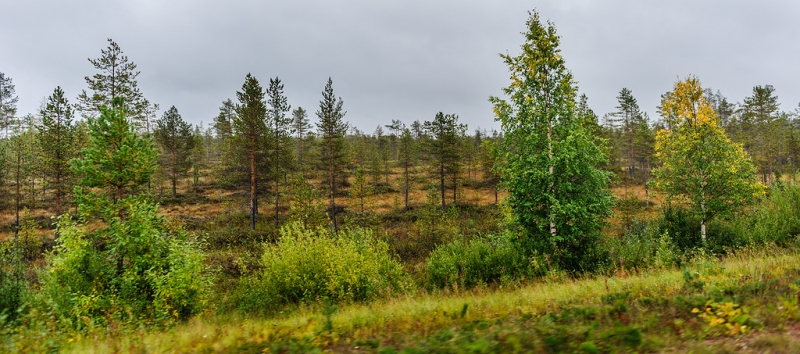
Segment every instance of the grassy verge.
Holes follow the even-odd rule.
[[[800,278],[800,255],[789,253],[754,254],[744,251],[723,261],[699,260],[681,270],[669,269],[608,278],[602,277],[574,280],[551,276],[539,282],[513,289],[485,289],[459,294],[417,294],[381,302],[334,306],[320,305],[298,308],[272,319],[222,319],[215,317],[200,319],[160,332],[138,332],[102,338],[78,338],[62,350],[77,352],[298,352],[321,351],[352,352],[562,352],[655,352],[659,351],[728,352],[754,351],[793,352],[800,349],[800,341],[793,339],[800,316],[797,301]]]

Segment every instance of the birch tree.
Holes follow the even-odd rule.
[[[696,77],[690,77],[675,84],[674,89],[662,96],[660,110],[668,128],[660,130],[656,137],[656,158],[663,164],[654,171],[655,187],[665,193],[670,200],[688,204],[690,208],[701,220],[701,241],[706,242],[706,222],[717,215],[727,215],[752,202],[763,193],[764,188],[755,177],[756,170],[749,156],[743,149],[742,145],[731,142],[720,125],[718,116],[704,95],[700,82]]]
[[[563,269],[571,271],[589,270],[597,265],[595,248],[601,228],[610,214],[613,201],[608,185],[609,173],[598,168],[599,164],[606,160],[597,139],[582,123],[576,112],[577,87],[572,75],[567,69],[559,48],[560,40],[552,23],[543,24],[537,12],[531,11],[520,55],[501,54],[511,74],[511,84],[503,90],[508,99],[492,97],[496,119],[500,121],[504,138],[501,144],[503,185],[509,192],[509,202],[517,222],[525,232],[526,245],[530,252],[551,256]]]

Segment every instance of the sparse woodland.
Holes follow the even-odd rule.
[[[800,240],[800,107],[788,112],[778,105],[775,87],[755,85],[751,96],[730,100],[691,75],[666,88],[655,118],[643,113],[631,89],[619,88],[617,111],[598,116],[570,73],[555,26],[531,11],[519,52],[501,55],[511,76],[509,85],[490,99],[500,130],[475,129],[459,121],[458,112],[435,112],[414,120],[385,122],[373,129],[347,123],[347,97],[338,96],[333,78],[320,78],[318,107],[293,107],[280,78],[243,77],[241,87],[222,98],[217,116],[202,117],[211,124],[192,126],[174,105],[162,112],[138,87],[139,68],[112,39],[86,69],[86,90],[75,94],[56,87],[37,112],[18,112],[13,78],[0,73],[0,351],[301,352],[322,350],[349,352],[641,352],[669,350],[800,350],[800,341],[784,332],[800,326],[797,290]]]

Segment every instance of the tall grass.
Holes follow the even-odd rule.
[[[670,311],[682,311],[680,315],[662,314],[691,320],[691,308],[697,301],[700,305],[708,298],[745,285],[779,277],[796,277],[800,259],[795,253],[780,249],[765,251],[752,251],[744,249],[721,261],[713,259],[697,259],[687,270],[698,275],[706,284],[699,294],[708,294],[697,300],[679,300],[688,292],[697,294],[697,290],[686,289],[685,270],[671,269],[646,271],[625,277],[589,277],[581,279],[555,278],[549,277],[512,291],[498,291],[480,290],[447,296],[416,293],[368,304],[353,304],[343,307],[330,316],[333,331],[323,331],[324,317],[321,306],[302,307],[292,314],[286,314],[270,319],[231,319],[219,322],[199,319],[165,332],[152,332],[137,336],[108,339],[98,342],[83,340],[71,346],[68,350],[77,352],[108,351],[113,348],[156,352],[197,351],[224,352],[228,348],[248,348],[243,344],[250,343],[254,348],[269,347],[267,343],[279,341],[295,343],[306,343],[311,348],[353,348],[356,338],[393,338],[398,341],[410,336],[423,338],[446,328],[467,326],[478,321],[489,323],[499,323],[510,316],[530,316],[534,318],[561,311],[566,308],[601,308],[610,300],[623,294],[628,303],[647,303],[661,299],[679,299],[670,306],[678,306]],[[338,347],[336,338],[351,338],[344,347]]]

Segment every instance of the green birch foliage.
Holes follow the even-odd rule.
[[[719,124],[717,115],[704,96],[699,80],[693,76],[675,84],[674,89],[663,96],[660,109],[668,128],[660,130],[656,137],[656,157],[662,165],[654,171],[655,187],[664,192],[671,201],[688,203],[692,212],[701,219],[701,239],[705,241],[705,224],[716,215],[728,215],[743,206],[750,204],[763,194],[764,187],[754,179],[756,171],[749,157],[740,144],[732,143]]]
[[[76,199],[80,206],[78,219],[66,214],[59,219],[58,228],[59,237],[53,252],[48,255],[46,271],[41,274],[42,290],[38,303],[57,317],[60,325],[76,330],[89,330],[118,325],[135,328],[150,324],[163,324],[186,318],[201,311],[207,305],[208,291],[211,283],[205,258],[194,238],[182,229],[167,222],[158,212],[158,207],[148,196],[129,193],[112,203],[93,190],[83,191],[76,187]],[[125,117],[126,109],[120,99],[115,99],[113,108],[101,107],[101,115],[95,120],[89,120],[90,136],[89,147],[84,150],[84,160],[73,160],[74,170],[82,176],[81,185],[96,187],[100,190],[121,186],[130,187],[144,183],[153,172],[156,158],[155,147],[150,139],[137,136]]]
[[[504,154],[501,169],[505,188],[509,191],[509,201],[515,220],[522,229],[524,244],[530,252],[547,256],[562,268],[569,271],[589,270],[597,266],[596,249],[599,232],[612,210],[613,198],[608,188],[609,173],[597,168],[606,158],[597,141],[576,115],[576,87],[571,73],[567,70],[559,49],[560,40],[552,23],[542,25],[538,13],[532,12],[527,22],[528,30],[524,33],[526,41],[521,47],[522,53],[516,56],[508,54],[502,56],[511,73],[511,85],[503,90],[509,100],[491,97],[497,119],[501,124],[505,139],[500,143]]]
[[[74,137],[75,128],[72,122],[73,110],[60,87],[57,87],[47,101],[46,105],[41,111],[42,122],[37,127],[39,132],[38,137],[40,148],[42,169],[45,178],[50,187],[54,189],[56,214],[60,214],[64,195],[70,188],[72,174],[70,168],[70,161],[76,152]]]

